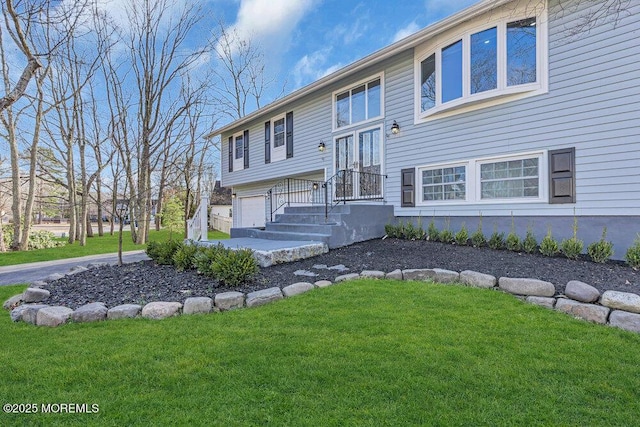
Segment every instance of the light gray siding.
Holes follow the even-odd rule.
[[[568,31],[576,26],[581,14],[563,16],[555,1],[550,5],[549,50],[549,93],[414,125],[413,85],[413,55],[401,56],[397,65],[387,70],[387,117],[398,121],[402,127],[401,135],[390,137],[387,143],[387,200],[396,206],[397,216],[472,216],[481,213],[488,216],[531,215],[573,215],[574,209],[577,215],[640,215],[640,68],[640,4],[632,2],[630,13],[621,14],[616,26],[609,22],[586,33],[568,37]],[[560,148],[576,147],[576,186],[577,202],[573,204],[551,205],[547,203],[484,203],[437,204],[400,209],[400,169],[507,154]]]

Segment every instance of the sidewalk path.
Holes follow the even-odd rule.
[[[116,252],[111,254],[93,255],[82,257],[59,260],[39,262],[0,267],[0,286],[7,285],[25,283],[31,283],[35,281],[42,280],[54,273],[65,274],[69,272],[71,268],[79,265],[86,267],[87,264],[97,262],[105,262],[111,264],[118,264],[118,256]],[[123,263],[130,263],[149,259],[144,250],[123,252]]]

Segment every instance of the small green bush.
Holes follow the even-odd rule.
[[[410,240],[421,240],[424,236],[424,231],[421,227],[417,227],[409,220],[406,224],[403,231],[403,238]]]
[[[168,240],[164,242],[158,242],[150,241],[147,245],[146,254],[153,260],[158,264],[165,265],[173,265],[173,257],[175,253],[179,250],[182,245],[180,241]]]
[[[553,237],[551,233],[551,229],[550,226],[547,233],[540,243],[540,253],[546,256],[556,256],[559,252],[559,248],[558,243]]]
[[[587,249],[587,252],[592,261],[599,263],[604,263],[610,259],[613,254],[613,244],[606,240],[606,236],[607,228],[604,226],[601,238],[598,242],[594,242],[589,245]]]
[[[385,227],[385,234],[390,238],[398,238],[402,237],[402,225],[400,224],[386,224]]]
[[[439,233],[439,232],[437,228],[433,219],[432,219],[429,224],[428,226],[426,236],[427,234],[427,240],[432,241],[438,241]]]
[[[215,278],[221,282],[228,286],[237,286],[252,279],[259,271],[257,263],[253,256],[253,252],[249,249],[240,249],[238,250],[229,250],[217,257],[212,266],[212,270]]]
[[[531,226],[529,226],[528,225],[526,234],[524,239],[522,242],[522,249],[527,253],[534,253],[537,248],[538,243],[533,233]]]
[[[194,256],[194,263],[195,267],[199,273],[209,277],[214,277],[212,267],[217,258],[229,251],[219,242],[216,246],[200,247]]]
[[[61,240],[57,240],[55,234],[46,230],[39,230],[35,231],[31,231],[28,240],[28,250],[45,249],[59,247],[66,245],[66,242]],[[9,248],[12,242],[14,233],[12,224],[6,224],[2,226],[3,228],[3,240],[6,248]]]
[[[455,243],[462,246],[467,245],[469,237],[467,229],[465,224],[463,221],[461,228],[455,235]]]
[[[198,246],[191,242],[190,243],[184,244],[174,253],[173,258],[173,264],[178,271],[182,271],[196,268],[195,261],[195,256],[198,251]]]
[[[471,236],[471,242],[474,247],[481,247],[485,245],[486,243],[486,238],[484,234],[483,235],[482,224],[482,217],[480,214],[478,225],[475,231]]]
[[[625,256],[625,259],[628,265],[635,269],[640,269],[640,234],[638,234],[633,246],[627,249]]]
[[[578,227],[577,222],[577,218],[574,213],[573,232],[573,236],[568,239],[564,239],[561,243],[561,250],[564,255],[568,258],[573,259],[577,259],[582,252],[584,245],[582,240],[578,239],[577,234]]]
[[[510,232],[507,236],[505,241],[505,245],[508,250],[513,251],[520,251],[522,247],[522,244],[521,240],[518,235],[513,232]]]
[[[447,229],[442,230],[439,234],[438,239],[440,242],[446,243],[450,243],[454,241],[454,235],[452,231],[447,228]]]
[[[504,234],[503,232],[499,232],[495,229],[488,241],[488,246],[492,249],[503,249],[505,244],[504,241]]]

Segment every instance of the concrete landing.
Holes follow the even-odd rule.
[[[317,241],[298,241],[272,240],[244,237],[230,239],[205,241],[196,242],[200,245],[213,246],[219,243],[228,248],[235,249],[242,249],[246,248],[254,251],[254,255],[258,263],[262,267],[268,267],[275,264],[293,261],[313,257],[330,251],[326,243]]]

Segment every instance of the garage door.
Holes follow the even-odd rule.
[[[265,227],[265,200],[264,196],[257,196],[255,197],[249,197],[239,198],[241,227]]]

